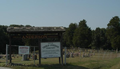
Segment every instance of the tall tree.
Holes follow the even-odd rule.
[[[7,26],[1,25],[0,25],[0,50],[1,48],[0,53],[5,53],[6,48],[6,44],[8,44],[8,40],[9,42],[7,32],[6,33]]]
[[[107,44],[106,45],[107,39],[105,35],[106,33],[106,29],[104,28],[98,28],[100,27],[96,28],[96,29],[92,31],[92,41],[90,46],[93,48],[98,49],[103,48],[101,49],[106,48]]]
[[[87,20],[83,20],[79,22],[79,26],[78,27],[75,31],[73,39],[73,42],[74,46],[80,47],[83,48],[88,48],[88,47],[91,42],[91,29],[87,26],[86,21]]]
[[[65,40],[67,45],[69,46],[73,46],[73,41],[72,43],[73,38],[73,34],[74,34],[76,27],[77,29],[77,24],[75,23],[71,23],[68,28],[67,28],[65,33],[64,34],[64,40]]]
[[[10,27],[24,27],[24,25],[23,25],[11,24]]]
[[[107,30],[106,34],[108,39],[110,40],[111,44],[112,47],[116,49],[117,52],[118,48],[120,48],[120,42],[119,44],[120,37],[119,39],[120,35],[120,18],[117,16],[116,16],[112,18],[107,25]]]

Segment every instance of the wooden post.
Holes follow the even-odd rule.
[[[11,54],[11,33],[9,36],[9,40],[10,52],[9,59],[10,57],[10,65],[12,63]]]
[[[65,50],[64,58],[65,56],[64,60],[65,58],[64,63],[66,66],[66,58],[67,48],[65,46],[64,50]]]
[[[35,52],[35,46],[34,49],[34,66],[35,64],[35,59],[36,61],[35,57],[36,59]]]
[[[39,43],[38,47],[39,45],[39,65],[41,65],[41,40],[42,39],[38,40],[38,45]]]
[[[8,63],[8,45],[6,43],[6,66]]]
[[[59,35],[60,43],[61,55],[61,57],[59,59],[59,65],[61,63],[63,66],[63,52],[62,39],[62,33],[57,34]]]
[[[59,33],[58,32],[59,40],[60,41],[62,40],[60,39],[61,37]],[[61,62],[61,57],[59,57],[59,65]],[[61,41],[60,43],[60,52],[61,50]]]
[[[60,37],[61,49],[61,56],[62,66],[63,64],[63,51],[62,40],[62,33],[61,32]]]
[[[59,59],[59,65],[61,63],[60,60],[60,56]]]

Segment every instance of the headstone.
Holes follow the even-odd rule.
[[[22,61],[24,61],[29,60],[28,55],[22,55]]]
[[[74,58],[74,53],[71,53],[71,57]]]
[[[69,52],[66,56],[66,58],[69,58],[70,57],[70,53]]]
[[[10,56],[8,54],[8,60],[10,60]],[[12,61],[12,56],[11,59]]]
[[[37,60],[37,55],[33,55],[33,60]]]

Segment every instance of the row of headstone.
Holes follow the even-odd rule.
[[[34,56],[28,55],[27,54],[22,56],[22,61],[25,61],[30,59],[31,57],[33,60],[37,60],[37,55],[32,55]]]
[[[35,55],[32,56],[28,54],[24,54],[26,55],[19,55],[22,57],[22,61],[28,61],[31,57],[33,60],[37,60],[37,55],[33,56]],[[16,55],[11,55],[11,61],[13,57],[13,60],[15,58],[19,58],[19,56],[18,55],[14,56]],[[8,54],[8,60],[10,60],[10,56]]]
[[[72,57],[72,58],[77,57],[89,57],[93,55],[95,55],[95,53],[87,53],[83,52],[85,53],[75,52],[77,53],[72,52],[68,52],[66,55],[67,58]]]

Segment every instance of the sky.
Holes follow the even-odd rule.
[[[106,28],[108,23],[109,23],[110,19],[112,19],[112,17],[117,16],[120,18],[120,0],[0,0],[0,25],[6,25],[8,26],[12,24],[23,25],[29,25],[38,27],[49,26],[58,26],[69,27],[70,23],[75,23],[79,24],[80,21],[84,19],[88,22],[86,24],[92,29],[96,29],[98,27],[102,28]]]

